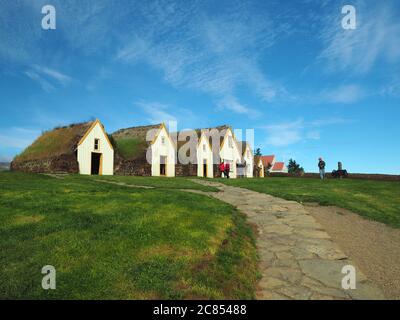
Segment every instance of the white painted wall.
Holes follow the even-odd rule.
[[[151,167],[152,176],[160,176],[160,164],[161,156],[167,156],[166,176],[171,177],[175,177],[175,164],[176,152],[175,147],[171,140],[167,131],[164,126],[159,130],[161,130],[153,144],[152,143],[151,148],[152,160],[151,158],[152,169]]]
[[[288,169],[286,165],[284,165],[282,169],[278,170],[272,170],[271,168],[270,172],[277,173],[288,173]]]
[[[264,175],[264,166],[261,159],[259,159],[257,166],[260,170],[260,177],[262,177],[263,179]]]
[[[107,138],[101,126],[100,122],[97,122],[86,137],[82,142],[77,148],[77,158],[79,165],[79,170],[80,174],[91,174],[91,160],[92,152],[98,153],[102,153],[102,165],[101,172],[98,174],[105,175],[113,175],[114,159],[114,151],[107,141]],[[94,143],[95,139],[99,139],[99,149],[97,150],[94,149]]]
[[[209,178],[213,178],[213,153],[208,141],[208,138],[203,134],[202,133],[197,149],[197,175],[202,178],[204,174],[203,169],[203,165],[205,159],[207,162],[207,177]]]
[[[244,152],[243,158],[246,163],[246,167],[245,174],[246,177],[253,177],[253,173],[254,159],[253,153],[248,144],[246,144],[246,149]]]
[[[230,166],[230,177],[232,178],[236,178],[237,174],[236,163],[240,163],[242,158],[240,153],[238,149],[237,143],[235,139],[231,130],[227,128],[225,135],[225,141],[221,149],[220,150],[220,159],[226,162],[228,162],[229,160]],[[231,137],[232,141],[232,145],[229,144],[229,137]]]

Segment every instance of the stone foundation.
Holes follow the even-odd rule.
[[[62,156],[51,158],[34,160],[22,161],[15,161],[11,162],[10,169],[12,171],[17,171],[31,173],[79,173],[79,166],[75,155],[60,155]]]
[[[181,164],[177,164],[175,167],[175,175],[178,176],[197,176],[197,164],[189,164],[185,165]]]
[[[117,175],[123,175],[146,176],[151,176],[151,166],[144,157],[144,159],[141,159],[143,158],[132,160],[126,160],[116,156],[114,159],[114,174]]]

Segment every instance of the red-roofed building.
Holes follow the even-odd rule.
[[[271,172],[283,173],[287,173],[288,171],[288,170],[284,162],[275,162],[273,166],[270,171]]]
[[[267,156],[261,156],[261,161],[263,162],[263,166],[266,168],[268,168],[270,164],[271,168],[272,168],[275,163],[275,155],[269,155]]]

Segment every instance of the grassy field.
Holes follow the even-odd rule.
[[[94,178],[71,176],[61,179],[40,175],[7,172],[0,175],[0,299],[91,299],[206,298],[219,299],[254,298],[255,284],[258,276],[256,251],[252,231],[241,214],[232,207],[209,197],[168,188],[168,179],[160,180],[149,178],[137,179],[142,184],[148,183],[162,187],[155,189],[137,189],[97,182]],[[42,290],[41,285],[42,277],[41,270],[44,265],[54,265],[57,273],[57,290]],[[176,183],[188,187],[191,182],[175,179]]]
[[[380,181],[349,179],[327,179],[323,181],[316,179],[296,178],[274,177],[276,178],[268,177],[264,179],[217,179],[220,181],[230,185],[242,187],[256,191],[266,193],[289,200],[294,200],[300,202],[316,202],[322,205],[333,205],[345,208],[357,213],[367,218],[382,222],[400,229],[400,182],[392,181]]]
[[[167,177],[153,177],[131,176],[119,176],[116,175],[112,176],[99,176],[94,179],[99,179],[117,182],[121,182],[129,185],[144,186],[148,186],[163,189],[192,189],[196,190],[214,192],[218,191],[218,189],[213,187],[204,186],[194,182],[189,179],[182,177],[175,177],[171,178]],[[86,179],[93,179],[93,177],[87,176]],[[86,177],[82,177],[81,179]]]

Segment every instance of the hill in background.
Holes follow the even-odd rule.
[[[0,162],[0,171],[5,171],[9,170],[10,167],[10,163],[8,162]]]

